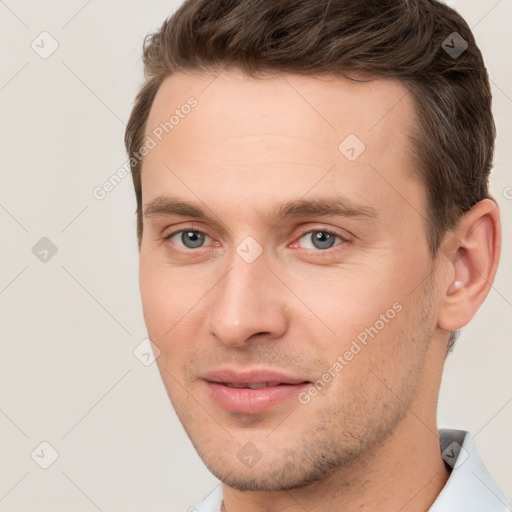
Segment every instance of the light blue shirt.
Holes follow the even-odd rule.
[[[478,454],[473,439],[467,431],[448,429],[439,430],[440,445],[443,458],[452,469],[450,476],[441,492],[429,510],[429,512],[512,512],[512,508],[498,486],[489,473]],[[201,502],[187,509],[187,512],[220,512],[222,500],[222,490],[220,484]]]

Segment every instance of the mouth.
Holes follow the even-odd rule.
[[[252,383],[243,384],[227,382],[221,382],[222,385],[233,388],[241,389],[245,388],[250,389],[259,389],[283,385],[287,385],[287,383],[272,382]]]
[[[222,371],[210,372],[202,377],[209,397],[217,405],[226,411],[247,414],[253,414],[266,412],[296,397],[306,386],[311,385],[310,381],[295,377],[268,371],[249,371],[239,372],[231,370],[220,370]]]

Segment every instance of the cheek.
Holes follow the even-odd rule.
[[[183,270],[175,269],[155,258],[149,257],[142,254],[140,258],[139,271],[139,284],[145,319],[152,327],[162,326],[171,322],[175,323],[190,308],[190,304],[199,288],[195,279],[191,279]],[[167,329],[171,328],[168,324]]]
[[[187,361],[191,356],[198,339],[197,331],[203,324],[200,317],[203,313],[204,304],[201,300],[206,292],[182,270],[172,269],[166,265],[141,257],[139,272],[139,285],[145,322],[149,337],[159,348],[161,356],[157,361],[165,381],[169,380],[162,371],[163,367],[175,375],[182,373]]]
[[[296,295],[307,305],[307,310],[302,303],[297,305],[295,311],[295,320],[302,318],[310,325],[317,325],[316,331],[323,334],[318,341],[324,338],[337,350],[342,350],[344,345],[351,342],[358,334],[362,333],[363,341],[365,329],[371,329],[373,333],[377,322],[377,331],[388,330],[389,324],[394,323],[402,302],[400,298],[405,296],[396,279],[391,278],[389,272],[376,272],[369,274],[342,271],[338,273],[332,273],[328,278],[310,279],[299,278],[292,287]],[[294,298],[292,303],[298,302]]]
[[[159,273],[149,264],[145,264],[141,258],[139,277],[139,284],[145,321],[150,335],[160,332],[161,328],[159,324],[164,322],[166,306],[170,298],[166,292],[166,286],[162,280],[158,279]]]

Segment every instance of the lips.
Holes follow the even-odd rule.
[[[312,383],[304,379],[273,371],[265,370],[239,371],[227,369],[205,373],[202,378],[209,396],[218,406],[228,411],[249,414],[254,414],[268,411],[276,406],[297,396],[303,388]]]

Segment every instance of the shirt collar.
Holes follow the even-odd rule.
[[[443,459],[452,470],[449,478],[441,492],[429,510],[429,512],[508,512],[512,510],[504,495],[491,476],[478,454],[473,440],[469,432],[451,429],[441,429],[439,432],[440,446]]]

